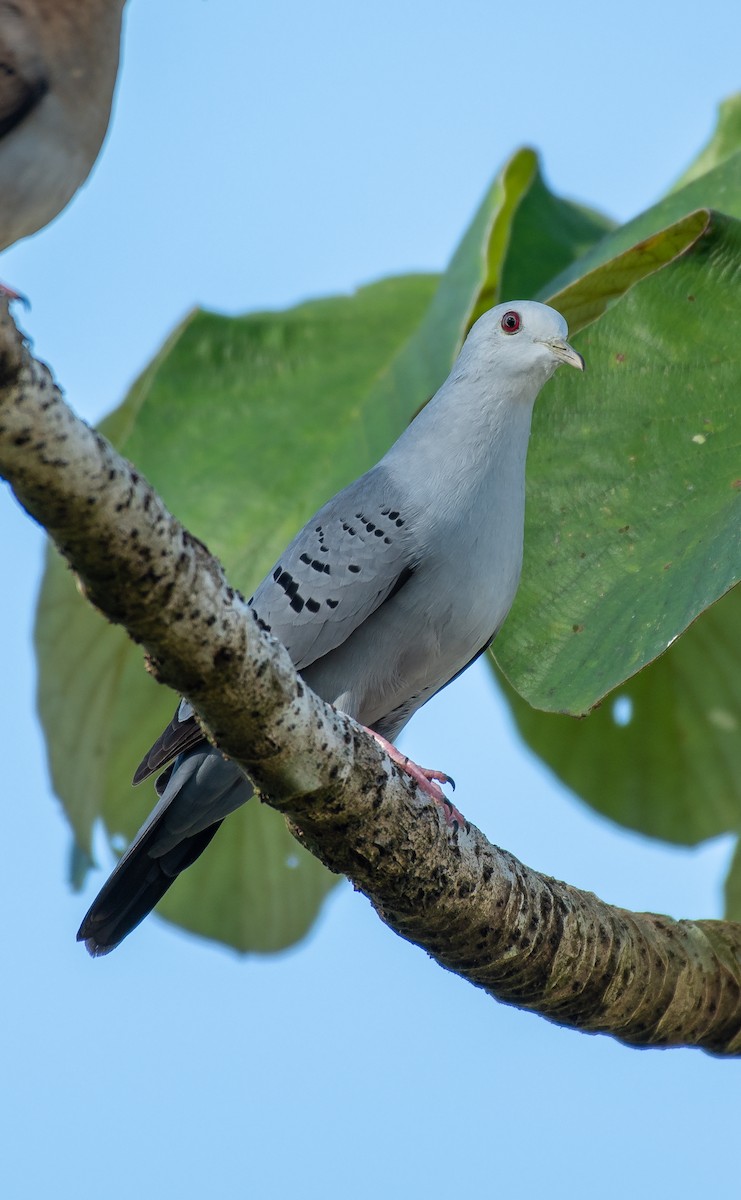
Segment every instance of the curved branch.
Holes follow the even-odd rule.
[[[741,1055],[741,925],[718,921],[680,921],[613,908],[592,895],[536,873],[493,845],[473,825],[455,834],[358,725],[320,700],[301,682],[284,648],[261,631],[241,595],[230,587],[219,562],[170,515],[147,481],[65,405],[48,369],[31,357],[5,307],[0,312],[0,470],[27,511],[47,529],[77,574],[90,600],[144,646],[160,679],[192,700],[214,741],[247,771],[266,801],[287,816],[300,840],[335,872],[344,873],[371,901],[385,924],[432,955],[439,963],[499,999],[584,1031],[608,1033],[631,1045],[696,1045],[718,1054]]]

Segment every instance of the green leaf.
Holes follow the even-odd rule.
[[[612,270],[619,288],[636,268],[636,283],[577,342],[588,360],[584,381],[561,371],[536,408],[528,468],[528,524],[523,582],[512,613],[496,644],[496,656],[518,689],[537,708],[584,713],[615,687],[617,691],[582,721],[535,710],[509,687],[504,687],[522,736],[568,786],[602,813],[629,827],[676,842],[689,843],[738,827],[741,814],[740,685],[741,590],[728,591],[739,576],[741,542],[738,507],[741,502],[741,425],[736,398],[741,354],[738,277],[741,266],[741,224],[716,214],[696,213],[649,240],[658,269],[641,278],[642,246],[628,252],[573,284],[560,299],[577,324],[594,317],[610,294]]]
[[[713,209],[741,220],[741,151],[739,151],[664,199],[629,222],[610,233],[543,287],[536,298],[543,300],[560,293],[570,285],[598,267],[615,259],[625,251],[674,224],[690,214],[702,208]]]
[[[510,298],[517,299],[533,298],[555,276],[581,257],[593,246],[600,243],[606,234],[614,228],[614,222],[600,213],[555,195],[547,187],[538,166],[533,173],[530,185],[513,215],[506,252],[502,265],[499,291],[491,303]],[[477,309],[477,316],[490,306],[483,295]]]
[[[725,99],[719,106],[717,124],[709,142],[693,161],[670,191],[675,192],[706,173],[723,162],[741,149],[741,91]]]
[[[662,652],[670,642],[739,579],[741,539],[739,478],[741,422],[737,399],[741,360],[741,312],[737,303],[741,265],[741,223],[715,214],[688,251],[634,286],[576,341],[588,364],[586,377],[560,371],[536,407],[528,470],[529,499],[524,577],[513,610],[497,642],[497,659],[520,693],[537,708],[581,714]]]
[[[706,233],[710,219],[709,210],[698,210],[625,251],[613,259],[589,272],[559,292],[548,298],[548,303],[561,312],[567,321],[572,335],[600,317],[607,308],[633,286],[688,250],[701,234]]]
[[[714,605],[652,665],[620,686],[603,704],[582,720],[535,711],[503,680],[505,693],[520,731],[532,749],[544,759],[559,778],[598,811],[628,827],[675,843],[689,844],[741,827],[741,588],[735,588]],[[727,914],[733,919],[741,919],[741,884],[738,880],[736,912]]]
[[[610,314],[580,342],[589,360],[585,388],[597,398],[592,416],[582,415],[579,381],[560,378],[554,386],[566,390],[580,408],[563,449],[563,468],[556,476],[560,494],[582,490],[580,468],[586,443],[599,436],[599,422],[608,422],[602,448],[619,447],[637,418],[649,425],[651,403],[668,389],[653,387],[651,365],[645,346],[638,362],[612,340],[647,342],[660,322],[654,360],[671,389],[679,372],[681,398],[694,398],[701,447],[713,441],[712,413],[724,396],[714,394],[716,358],[726,352],[706,336],[719,320],[721,333],[733,344],[736,305],[726,306],[713,278],[703,276],[703,258],[718,232],[707,227],[707,211],[690,211],[712,202],[738,215],[741,211],[741,99],[735,97],[722,106],[717,133],[669,198],[598,244],[538,294],[565,314],[573,333],[596,319],[629,289],[693,248],[694,261],[656,280],[640,300],[632,298],[624,314],[632,323]],[[620,686],[609,699],[582,722],[533,709],[505,684],[505,691],[523,736],[565,782],[594,807],[630,827],[674,841],[692,842],[738,826],[740,784],[733,732],[741,710],[731,671],[737,651],[740,596],[737,589],[700,616],[668,651]],[[563,587],[587,591],[594,554],[615,559],[615,540],[604,527],[596,536],[586,509],[610,520],[617,497],[622,515],[617,527],[628,542],[642,526],[624,529],[631,519],[622,506],[626,479],[610,484],[610,465],[596,462],[589,448],[591,484],[575,505],[580,512],[565,536],[576,536],[576,522],[585,521],[588,547]],[[529,463],[529,519],[536,520],[536,505],[545,505],[541,544],[530,559],[531,535],[526,538],[526,578],[536,579],[546,557],[545,575],[558,575],[547,548],[562,540],[547,463],[538,468],[540,422],[548,439],[563,437],[559,423],[543,420],[545,403],[540,401]],[[641,660],[625,662],[641,639],[661,650],[649,612],[654,582],[646,583],[647,603],[633,607],[628,596],[622,627],[631,622],[622,653],[625,675]],[[606,382],[594,372],[600,345],[608,363],[611,353],[643,375],[618,401],[611,376]],[[686,323],[683,292],[685,272],[696,268],[702,317]],[[711,256],[716,277],[738,269],[734,235],[726,248]],[[592,635],[585,654],[596,667],[612,653],[609,628],[603,641]],[[666,484],[676,470],[676,435],[666,442],[664,504],[677,511]],[[635,460],[651,501],[651,526],[655,525],[654,470],[644,454]],[[623,558],[627,585],[646,576],[632,560],[641,549],[630,542]],[[722,511],[734,489],[720,465],[716,498]],[[724,394],[732,414],[734,364],[726,363]],[[506,642],[520,611],[518,605],[496,648],[506,658]],[[734,434],[726,427],[724,463],[731,466]],[[570,632],[576,643],[587,630],[578,614]],[[673,350],[664,330],[678,319],[675,339],[682,351]],[[678,292],[669,310],[660,290],[668,283]],[[732,516],[730,520],[727,558],[732,558],[737,544]],[[581,706],[586,708],[609,683],[602,678],[591,698],[582,693]],[[674,428],[694,413],[692,403],[670,420]],[[655,407],[660,430],[666,428],[666,399]],[[631,464],[629,485],[640,501],[640,483]],[[538,612],[551,612],[551,599],[546,596]],[[599,611],[600,603],[585,596],[585,605]],[[569,697],[559,696],[557,707],[569,708]],[[654,629],[640,629],[641,616]]]

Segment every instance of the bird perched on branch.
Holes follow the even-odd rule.
[[[261,625],[284,643],[303,678],[319,695],[361,723],[451,819],[461,819],[439,787],[448,776],[410,764],[391,744],[415,711],[487,649],[510,609],[518,584],[522,560],[525,496],[525,465],[533,405],[540,390],[561,362],[583,369],[583,359],[567,342],[567,324],[559,313],[540,303],[516,300],[491,309],[474,324],[446,382],[376,466],[325,504],[299,533],[249,600]],[[135,784],[164,768],[156,783],[160,800],[85,916],[77,936],[94,956],[111,950],[146,916],[176,878],[208,845],[224,818],[252,796],[251,784],[241,770],[206,741],[188,702],[183,699],[173,719],[137,768]]]
[[[47,225],[67,204],[88,175],[96,159],[107,130],[117,72],[124,0],[0,0],[0,250]]]

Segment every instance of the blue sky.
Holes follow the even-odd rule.
[[[103,874],[76,897],[65,884],[69,833],[49,787],[35,709],[30,630],[43,538],[6,493],[0,497],[4,687],[0,720],[6,739],[0,881],[6,970],[1,993],[5,1196],[14,1198],[238,1195],[371,1198],[517,1191],[525,1197],[686,1196],[737,1189],[735,1156],[718,1151],[738,1136],[738,1067],[692,1051],[642,1052],[574,1033],[500,1005],[445,973],[382,926],[365,900],[346,886],[336,890],[310,940],[281,958],[243,959],[150,919],[115,955],[93,963],[73,940],[77,925]],[[121,79],[110,137],[91,182],[52,227],[3,256],[1,277],[30,296],[33,310],[20,315],[39,355],[50,362],[76,410],[93,422],[114,406],[178,319],[196,303],[233,314],[350,289],[385,274],[443,267],[498,165],[521,143],[539,148],[552,187],[625,220],[656,199],[710,134],[717,101],[740,86],[741,11],[734,0],[717,0],[710,24],[696,5],[495,4],[463,0],[447,7],[387,0],[362,8],[339,3],[248,5],[239,0],[130,0]],[[518,744],[484,667],[476,668],[417,716],[403,744],[420,761],[441,764],[457,778],[457,803],[488,835],[530,864],[628,907],[695,916],[718,915],[728,839],[692,851],[661,847],[593,816]]]

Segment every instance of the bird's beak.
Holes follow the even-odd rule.
[[[559,361],[573,366],[584,372],[585,366],[584,360],[564,339],[554,338],[545,343]]]

